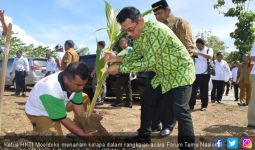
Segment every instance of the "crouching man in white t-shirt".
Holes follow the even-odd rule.
[[[251,67],[250,77],[251,87],[252,89],[250,101],[248,107],[248,127],[255,127],[255,43],[254,43],[251,54],[250,61],[251,59],[251,63],[252,69]]]
[[[88,136],[91,136],[97,131],[85,132],[75,124],[72,120],[67,117],[67,111],[70,103],[72,104],[72,108],[77,116],[81,119],[84,115],[85,110],[83,104],[84,99],[84,95],[82,93],[83,88],[88,80],[88,69],[84,63],[78,62],[74,62],[69,65],[63,72],[58,72],[48,76],[42,79],[35,85],[30,93],[28,100],[25,106],[25,111],[27,115],[33,126],[34,131],[39,132],[52,132],[59,136],[63,135],[61,124],[65,126],[69,131],[78,136],[86,140]]]

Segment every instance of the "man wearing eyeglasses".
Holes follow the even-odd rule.
[[[195,139],[192,120],[190,113],[188,104],[191,94],[192,87],[191,86],[195,78],[194,64],[188,52],[185,47],[168,26],[156,21],[148,20],[142,17],[140,11],[134,7],[126,7],[121,10],[117,16],[117,20],[120,24],[123,31],[134,40],[133,43],[133,51],[121,57],[117,56],[112,53],[106,53],[105,58],[106,62],[121,62],[121,65],[115,64],[110,66],[107,70],[109,74],[114,75],[120,72],[125,73],[147,71],[151,71],[155,72],[155,75],[151,81],[150,84],[145,90],[142,96],[141,105],[141,121],[137,136],[125,140],[126,142],[137,143],[150,143],[151,123],[156,111],[161,111],[161,107],[156,104],[162,102],[163,106],[163,114],[161,120],[165,121],[170,117],[175,116],[178,123],[178,142],[181,149],[194,149],[194,147],[186,147],[189,145],[194,145]]]

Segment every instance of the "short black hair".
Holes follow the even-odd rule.
[[[141,13],[140,12],[137,8],[133,7],[126,7],[122,9],[118,14],[116,18],[118,23],[122,23],[127,19],[131,19],[132,21],[136,21],[141,17]]]
[[[201,39],[203,38],[198,38],[196,41],[196,43],[201,43],[199,44],[205,45],[205,40]]]
[[[82,80],[87,80],[89,75],[89,70],[87,66],[82,62],[72,62],[74,63],[70,63],[65,69],[64,68],[63,75],[68,77],[70,79],[74,79],[77,74]]]
[[[65,45],[68,45],[68,47],[73,48],[74,48],[74,44],[75,45],[73,41],[71,40],[67,40],[66,42],[65,40]]]
[[[20,50],[19,50],[15,52],[17,53],[15,54],[18,54],[22,55],[24,53]]]
[[[105,47],[106,43],[105,45],[105,41],[100,41],[99,40],[98,45],[102,45],[100,46]]]
[[[220,51],[216,53],[216,56],[218,56],[222,55],[223,57],[223,53]]]

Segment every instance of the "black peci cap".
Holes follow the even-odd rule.
[[[155,12],[160,9],[163,9],[168,7],[168,4],[166,0],[161,0],[151,5],[153,9],[154,8],[157,7],[157,8],[153,10]]]

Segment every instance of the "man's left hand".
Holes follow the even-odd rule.
[[[119,73],[120,71],[120,66],[118,65],[111,65],[110,68],[109,66],[107,70],[108,74],[113,75],[115,75]]]

